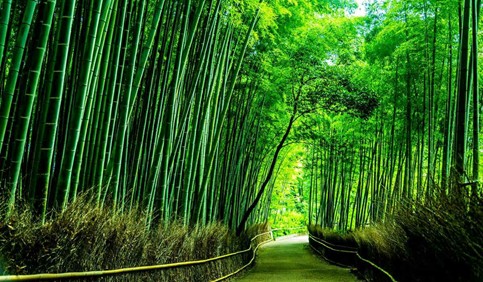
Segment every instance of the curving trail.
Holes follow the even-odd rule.
[[[261,281],[265,282],[274,281],[278,282],[283,281],[332,281],[336,282],[355,281],[359,281],[349,270],[332,265],[317,257],[310,249],[308,242],[308,236],[299,236],[280,239],[277,241],[269,243],[261,247],[259,251],[255,266],[237,280],[246,282],[255,281]]]

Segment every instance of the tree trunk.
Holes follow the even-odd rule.
[[[261,186],[257,194],[255,199],[249,207],[245,212],[237,228],[236,233],[239,234],[244,231],[246,222],[263,195],[265,190],[271,179],[281,150],[282,150],[283,146],[289,135],[294,122],[297,111],[297,103],[295,102],[294,108],[291,117],[284,134],[281,139],[275,151],[267,174],[264,181]]]

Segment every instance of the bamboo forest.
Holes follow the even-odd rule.
[[[481,132],[482,51],[483,33],[479,31],[481,0],[0,0],[0,281],[40,280],[107,281],[216,281],[247,278],[263,264],[262,258],[279,239],[291,234],[306,236],[305,253],[317,256],[321,274],[314,280],[288,278],[284,281],[483,281],[483,189],[479,179],[483,172]],[[325,278],[322,264],[342,270],[349,278]]]

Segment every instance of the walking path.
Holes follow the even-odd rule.
[[[255,266],[241,277],[237,280],[246,282],[255,281],[260,281],[267,282],[274,281],[278,282],[285,281],[324,281],[328,282],[332,281],[337,282],[354,281],[358,281],[357,278],[346,269],[329,264],[314,254],[310,249],[308,242],[308,236],[299,236],[282,239],[266,244],[259,249]]]

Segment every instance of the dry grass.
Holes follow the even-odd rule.
[[[394,218],[386,223],[387,228],[382,230],[382,240],[386,244],[378,243],[376,254],[386,254],[379,260],[382,265],[385,258],[392,272],[403,281],[483,281],[483,201],[478,200],[476,204],[480,207],[470,212],[466,206],[460,202],[444,199],[435,204],[430,204],[423,205],[416,203],[405,205],[395,214]],[[368,240],[361,240],[360,244],[362,248]],[[367,251],[368,256],[372,255]]]
[[[14,215],[9,222],[0,222],[0,264],[2,274],[25,274],[99,270],[148,265],[153,265],[210,258],[247,248],[250,244],[247,234],[239,237],[219,223],[203,227],[185,227],[177,223],[172,223],[147,231],[143,223],[144,219],[142,214],[133,212],[129,214],[117,215],[110,210],[98,208],[84,197],[69,206],[66,210],[44,225],[40,224],[33,219],[31,213],[27,209]],[[201,265],[142,273],[128,274],[102,279],[106,281],[205,281],[222,276],[244,265],[251,254],[247,254]]]
[[[266,233],[269,229],[270,231],[270,227],[268,223],[263,223],[265,224],[256,224],[251,226],[247,229],[243,235],[247,238],[252,238],[257,235],[259,234]],[[252,242],[254,247],[258,244],[265,241],[270,240],[271,236],[270,237],[270,233],[268,233],[261,236],[259,236]]]
[[[352,251],[357,247],[355,239],[352,233],[343,232],[339,232],[332,230],[313,225],[308,227],[310,234],[327,242],[332,244],[332,248],[339,250],[345,250]],[[311,246],[314,248],[327,260],[336,264],[344,266],[354,266],[356,263],[356,258],[355,254],[334,251],[318,243],[313,242],[310,238]]]
[[[319,226],[312,225],[308,227],[310,233],[315,236],[333,244],[342,246],[353,247],[357,247],[355,239],[352,233],[343,232],[339,232],[334,230],[323,228]]]
[[[389,272],[399,281],[483,281],[483,201],[479,200],[471,211],[463,203],[446,200],[441,200],[437,204],[423,205],[416,203],[407,203],[391,218],[384,223],[346,234],[342,234],[312,227],[311,233],[335,244],[346,245],[351,245],[355,243],[361,256],[374,262]],[[377,281],[386,281],[387,277],[374,270],[366,264],[360,261],[355,264],[365,276]]]

